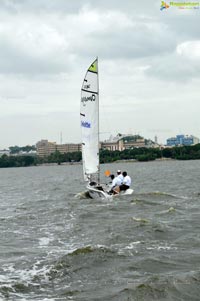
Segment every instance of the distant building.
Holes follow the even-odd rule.
[[[100,150],[101,149],[106,149],[110,151],[122,151],[126,149],[136,148],[143,147],[159,147],[156,143],[150,140],[145,139],[142,137],[138,135],[126,135],[118,134],[118,135],[114,137],[112,135],[109,139],[99,143]],[[56,142],[50,142],[47,140],[42,140],[38,142],[37,141],[36,147],[37,151],[37,155],[41,157],[45,157],[57,151],[58,151],[63,154],[64,153],[81,151],[82,149],[82,145],[81,143],[77,144],[56,144]]]
[[[138,135],[125,135],[119,134],[115,137],[112,137],[111,135],[110,139],[103,142],[102,141],[100,146],[102,149],[106,149],[112,151],[119,150],[117,151],[122,151],[126,149],[136,148],[143,147],[158,147],[153,141],[145,139],[142,137]]]
[[[1,158],[4,154],[5,155],[9,156],[10,154],[10,150],[9,150],[3,149],[5,150],[0,150],[0,156]]]
[[[115,151],[117,150],[122,151],[123,149],[123,141],[121,140],[117,140],[119,141],[105,141],[100,143],[100,148],[102,149],[106,149],[110,151]]]
[[[38,142],[37,141],[36,147],[37,151],[37,155],[41,157],[45,157],[57,151],[58,151],[63,154],[65,153],[72,152],[81,151],[81,144],[56,144],[56,142],[50,142],[47,140],[42,140]]]
[[[135,135],[137,136],[126,136],[122,138],[124,145],[124,149],[129,149],[133,148],[146,147],[147,145],[146,140],[142,137]]]
[[[106,149],[110,151],[117,151],[115,150],[122,151],[124,149],[123,140],[121,140],[121,135],[116,135],[118,136],[114,137],[111,135],[109,139],[104,141],[105,142],[100,142],[100,148],[102,149]]]
[[[188,135],[177,135],[176,137],[172,137],[167,139],[167,146],[172,146],[189,145],[194,145],[199,143],[200,142],[199,138],[195,137],[191,135],[190,136]]]

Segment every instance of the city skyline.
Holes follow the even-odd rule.
[[[116,142],[121,139],[127,137],[135,136],[135,137],[139,136],[139,139],[151,141],[161,146],[170,146],[169,141],[179,141],[180,139],[191,140],[190,143],[184,144],[187,145],[198,144],[200,140],[200,138],[193,135],[188,135],[180,134],[170,137],[166,139],[165,143],[159,143],[159,142],[156,135],[153,139],[149,139],[145,137],[138,134],[121,134],[119,135],[119,132],[116,136],[112,135],[107,139],[101,140],[98,142],[103,143]],[[28,144],[26,143],[23,145],[11,145],[6,148],[0,148],[1,151],[5,151],[13,147],[24,147],[33,146],[37,147],[37,144],[45,142],[52,144],[59,145],[81,145],[81,141],[74,143],[76,142],[67,141],[63,142],[61,137],[61,141],[51,141],[47,138],[43,139],[41,139],[36,142],[32,144]],[[177,145],[181,145],[182,143],[177,142]]]
[[[41,139],[47,139],[59,143],[61,131],[63,142],[79,143],[81,141],[79,113],[80,103],[80,91],[85,72],[97,55],[99,59],[100,108],[100,138],[103,140],[111,134],[124,133],[138,134],[153,141],[156,135],[159,143],[164,144],[168,138],[181,134],[200,136],[199,119],[200,105],[199,101],[200,47],[199,31],[197,26],[199,19],[200,9],[180,9],[176,7],[160,10],[161,1],[142,1],[134,3],[130,0],[123,2],[118,0],[102,1],[90,0],[86,1],[78,0],[74,2],[62,0],[54,1],[37,0],[15,1],[2,0],[0,4],[1,27],[0,34],[1,49],[0,72],[1,85],[0,90],[0,149],[7,148],[12,145],[32,145]]]

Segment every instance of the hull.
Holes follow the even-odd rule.
[[[130,188],[125,191],[120,192],[119,195],[129,195],[133,194],[134,190]]]
[[[103,185],[95,186],[90,186],[88,183],[87,188],[89,195],[92,199],[96,199],[100,198],[105,199],[109,199],[113,197],[124,196],[133,194],[134,190],[130,188],[125,191],[123,191],[118,194],[112,195],[114,194],[109,194],[105,187]]]
[[[111,198],[113,196],[111,195],[106,191],[104,190],[102,186],[93,186],[87,185],[87,189],[90,197],[93,199],[101,198],[103,199],[107,198]]]

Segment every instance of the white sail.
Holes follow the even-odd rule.
[[[81,119],[82,139],[82,149],[83,171],[85,180],[90,180],[94,178],[93,176],[99,174],[99,97],[98,74],[98,60],[96,59],[90,66],[87,71],[84,79],[81,91],[81,102],[80,115]]]

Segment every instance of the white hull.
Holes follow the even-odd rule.
[[[97,199],[99,198],[106,199],[114,197],[121,196],[129,195],[133,194],[134,190],[130,188],[125,191],[122,191],[118,194],[112,195],[114,194],[109,194],[107,190],[106,191],[106,187],[102,186],[90,186],[88,183],[87,188],[88,192],[90,197],[93,199]]]
[[[103,188],[102,186],[90,186],[88,183],[87,188],[89,195],[92,199],[103,198],[103,199],[107,198],[111,198],[113,196],[109,194],[108,191],[107,192],[104,188],[103,191],[101,188]]]
[[[134,190],[130,188],[124,191],[122,191],[118,194],[121,195],[129,195],[133,194]]]

